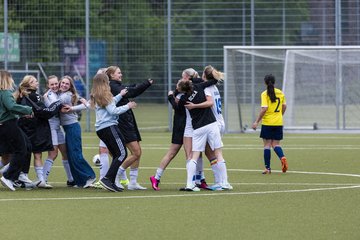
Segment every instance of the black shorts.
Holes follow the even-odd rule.
[[[260,138],[265,139],[278,140],[282,140],[283,138],[283,126],[270,126],[262,125],[261,129]]]
[[[182,131],[180,131],[173,129],[172,134],[172,138],[171,143],[174,144],[178,144],[182,145],[183,143],[184,130]]]

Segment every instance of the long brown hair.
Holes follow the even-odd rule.
[[[104,73],[100,73],[95,75],[93,79],[93,83],[90,95],[91,106],[94,107],[97,105],[102,108],[106,107],[108,104],[112,102],[113,98],[109,84],[109,80],[108,76]]]
[[[73,94],[72,95],[71,101],[72,105],[76,105],[76,104],[78,101],[79,97],[77,91],[75,87],[74,81],[70,76],[66,75],[62,77],[59,83],[59,87],[61,83],[64,79],[65,79],[69,80],[70,84],[70,87],[68,91],[69,91]]]
[[[272,102],[276,102],[276,98],[274,86],[275,82],[275,77],[271,74],[264,76],[264,81],[267,86],[267,94],[269,97],[271,101]]]

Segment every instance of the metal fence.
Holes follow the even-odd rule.
[[[204,0],[200,1],[184,0],[126,0],[122,1],[108,0],[4,0],[0,8],[1,19],[0,26],[4,30],[0,35],[1,42],[0,53],[0,67],[14,71],[39,71],[43,88],[46,76],[55,74],[60,76],[66,74],[77,77],[89,86],[91,78],[98,68],[113,65],[119,65],[124,75],[124,82],[135,83],[152,77],[157,83],[138,100],[165,104],[168,90],[174,88],[174,83],[180,78],[182,69],[192,67],[201,72],[205,65],[210,64],[221,70],[223,69],[223,45],[239,45],[285,45],[289,46],[302,45],[360,45],[360,4],[358,0],[341,1],[321,0],[247,0],[240,1],[228,0]],[[20,81],[22,77],[18,74],[15,80]]]

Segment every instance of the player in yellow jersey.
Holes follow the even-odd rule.
[[[262,124],[260,136],[263,140],[264,146],[264,157],[265,169],[262,174],[270,174],[271,172],[270,162],[271,156],[271,146],[281,161],[282,167],[282,172],[286,172],[288,168],[288,164],[286,158],[280,145],[280,142],[283,138],[283,115],[286,109],[286,101],[285,96],[281,90],[274,87],[275,81],[275,77],[271,74],[264,76],[264,80],[268,90],[263,91],[261,95],[261,109],[258,116],[256,120],[252,125],[252,127],[255,131],[260,121],[262,121]]]

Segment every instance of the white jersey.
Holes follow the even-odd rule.
[[[44,96],[44,104],[48,107],[53,103],[57,101],[59,101],[59,97],[57,93],[49,89],[47,93]],[[55,116],[49,119],[49,124],[51,129],[59,129],[60,127],[60,122],[59,115],[55,115]]]
[[[214,102],[214,104],[212,107],[212,111],[217,121],[218,125],[220,129],[221,134],[224,134],[225,128],[225,124],[224,119],[222,113],[222,107],[221,96],[219,91],[215,84],[210,86],[204,89],[205,95],[207,96],[211,96]]]

